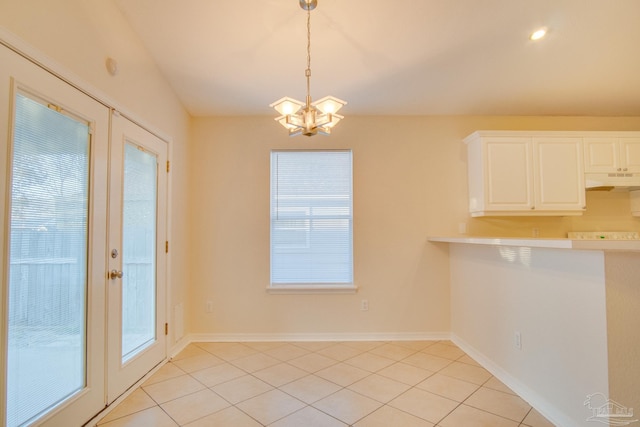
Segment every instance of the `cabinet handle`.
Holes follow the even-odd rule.
[[[624,168],[623,171],[627,171],[628,169],[629,168]]]
[[[531,206],[531,208],[529,209],[534,210],[535,208],[535,206]]]
[[[617,168],[617,171],[622,171],[622,168]]]

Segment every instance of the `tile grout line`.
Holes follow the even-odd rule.
[[[463,405],[470,407],[475,409],[492,415],[497,416],[506,420],[518,423],[519,427],[522,421],[519,422],[498,414],[493,413],[484,409],[478,408],[474,406],[470,405],[465,405],[465,402],[475,394],[479,390],[489,381],[493,378],[492,374],[491,377],[485,381],[480,385],[470,394],[452,410],[445,416],[436,423],[434,427],[441,427],[440,423],[450,415],[457,409]],[[493,391],[498,391],[497,389]],[[526,413],[528,414],[530,410]]]
[[[412,385],[406,384],[404,385],[409,385],[409,388],[392,399],[387,402],[383,402],[362,394],[357,391],[353,390],[348,387],[371,376],[375,374],[385,368],[381,368],[376,371],[368,371],[369,373],[367,376],[346,386],[342,386],[342,389],[335,392],[318,400],[319,401],[339,392],[339,391],[347,389],[348,390],[359,395],[377,402],[381,405],[375,409],[371,412],[365,414],[360,418],[352,424],[356,424],[373,413],[379,410],[385,406],[389,406],[394,409],[423,420],[431,423],[431,421],[415,415],[390,405],[390,402],[396,399],[414,389],[425,391],[416,387],[418,384]],[[391,366],[394,364],[401,363],[408,358],[416,354],[421,353],[426,354],[432,356],[444,358],[440,356],[435,355],[428,353],[424,353],[424,350],[438,343],[437,342],[423,348],[419,350],[412,348],[406,347],[402,347],[412,351],[411,353],[402,358],[398,359],[391,359],[385,356],[372,352],[372,350],[382,347],[382,345],[374,348],[374,349],[362,352],[361,355],[366,353],[391,360],[393,363],[385,367]],[[447,365],[442,367],[439,371],[432,372],[425,380],[431,377],[437,373],[441,370],[448,366],[461,357],[465,356],[463,355],[456,359],[446,359],[450,361]],[[440,421],[445,418],[462,403],[459,403],[453,410],[445,415]],[[435,395],[455,402],[455,401],[444,396],[439,395],[435,393],[431,393]],[[319,410],[327,415],[332,416],[310,404],[313,408]],[[359,355],[351,358],[352,359],[359,356]],[[347,359],[342,362],[344,362],[351,359]],[[339,421],[344,422],[343,419]],[[395,380],[391,378],[387,379]],[[423,368],[415,367],[421,369]]]
[[[271,422],[267,425],[275,423],[307,408],[311,408],[346,425],[352,426],[385,407],[389,407],[406,414],[431,423],[431,421],[391,405],[392,401],[413,390],[429,393],[456,403],[455,407],[434,424],[436,427],[466,402],[482,388],[503,394],[515,396],[521,399],[518,395],[493,388],[486,385],[494,377],[491,375],[479,385],[441,372],[456,362],[466,365],[484,369],[476,363],[459,360],[469,356],[465,353],[454,358],[450,355],[446,357],[440,352],[433,353],[424,351],[434,346],[440,344],[460,349],[450,343],[443,341],[430,342],[425,346],[406,346],[390,341],[376,342],[375,346],[362,349],[347,342],[318,342],[327,344],[316,348],[311,345],[306,347],[296,342],[282,342],[272,347],[266,346],[262,350],[245,343],[228,342],[231,346],[240,345],[249,348],[253,353],[237,357],[222,357],[206,348],[197,345],[203,343],[193,343],[196,348],[209,355],[216,357],[221,363],[187,372],[174,363],[175,359],[167,361],[184,374],[164,379],[148,386],[159,384],[186,374],[193,380],[205,388],[169,400],[161,404],[148,393],[141,384],[140,388],[174,423],[179,423],[160,405],[207,390],[211,391],[229,405],[210,414],[188,421],[192,423],[229,408],[234,408],[263,426],[267,426],[240,408],[239,404],[276,390],[303,404],[302,407]],[[351,424],[327,412],[314,406],[320,401],[345,390],[375,402],[379,406],[363,415]],[[437,374],[449,378],[473,384],[478,387],[461,402],[417,386]],[[234,403],[216,392],[213,388],[245,376],[250,376],[254,379],[268,385],[271,389]],[[368,396],[350,388],[355,384],[375,375],[408,386],[406,390],[386,401],[381,401],[376,398]],[[315,376],[340,388],[309,403],[282,389],[284,387],[309,376]],[[197,372],[222,365],[228,365],[243,372],[242,376],[228,379],[209,387],[194,376]],[[319,372],[341,364],[366,371],[366,375],[344,386],[317,374]],[[304,371],[304,375],[276,386],[260,378],[255,374],[279,365]],[[429,375],[414,384],[408,384],[395,378],[379,373],[385,369],[398,364],[403,364],[429,373]],[[312,371],[298,367],[290,362],[310,355],[316,355],[331,359],[332,363],[320,369]],[[364,369],[346,362],[366,354],[388,360],[390,363],[374,370]],[[406,362],[407,358],[420,354],[441,359],[449,362],[436,371]],[[258,355],[268,357],[277,362],[266,367],[249,371],[232,362]],[[266,353],[286,345],[292,345],[309,353],[285,360]],[[359,353],[343,359],[337,352],[334,356],[326,350],[338,345],[345,345]],[[386,346],[396,346],[410,352],[402,357],[397,356],[403,352],[384,351],[380,349]],[[517,423],[517,421],[481,408],[466,405],[483,412]],[[533,408],[526,402],[529,408],[519,424],[524,426],[524,421]],[[147,408],[108,421],[110,422],[152,408]],[[200,355],[194,355],[176,360],[186,360]]]
[[[355,424],[381,408],[388,405],[393,400],[399,397],[413,389],[424,391],[416,387],[416,385],[411,385],[408,389],[396,396],[388,402],[383,402],[362,394],[357,391],[350,389],[349,387],[358,382],[372,376],[384,368],[381,368],[376,371],[366,371],[369,373],[364,377],[345,386],[336,383],[324,377],[319,377],[341,387],[340,389],[312,403],[308,404],[304,402],[306,406],[294,412],[294,413],[307,407],[310,407],[323,413],[346,424],[344,420],[341,420],[317,407],[313,406],[313,404],[345,390],[355,393],[365,398],[370,399],[380,404],[381,405],[372,411],[365,414],[352,424]],[[374,353],[372,352],[386,344],[382,344],[371,349],[362,351],[357,355],[343,360],[339,360],[327,355],[320,353],[323,350],[332,346],[325,347],[322,349],[314,351],[313,354],[319,354],[334,360],[338,360],[337,364],[333,364],[314,372],[307,374],[317,376],[316,374],[321,371],[337,365],[343,363],[357,368],[357,366],[347,363],[347,361],[365,354],[370,354],[379,357],[387,359],[393,363],[384,367],[387,367],[397,363],[403,363],[404,360],[416,354],[421,353],[437,357],[443,357],[428,353],[424,353],[424,350],[436,344],[436,343],[427,346],[419,350],[407,347],[401,347],[412,351],[411,353],[399,359],[392,359],[380,354]],[[415,417],[416,415],[407,412],[401,409],[390,406],[393,408]],[[448,364],[442,367],[441,370],[458,359],[446,359],[451,361]],[[281,391],[298,400],[298,398],[287,393],[283,389]],[[429,378],[440,371],[435,371],[430,376],[426,377]],[[282,385],[280,387],[295,381],[294,380]],[[431,422],[421,417],[416,417],[426,421]],[[296,366],[287,363],[287,362],[282,362],[294,367]],[[285,418],[292,414],[283,416],[281,419]],[[441,396],[434,393],[436,395],[451,400],[444,396]],[[279,387],[274,388],[279,390]],[[443,419],[446,418],[447,414]],[[394,379],[389,378],[390,380]],[[465,356],[463,355],[459,357]]]
[[[427,422],[431,423],[431,421],[405,411],[402,409],[394,407],[389,403],[396,399],[414,389],[425,391],[420,389],[416,387],[420,382],[414,385],[404,384],[409,385],[408,389],[396,396],[388,402],[381,402],[368,396],[366,396],[354,390],[349,389],[348,386],[342,388],[350,391],[375,401],[382,405],[371,412],[364,415],[353,423],[354,425],[378,410],[385,406],[389,406],[394,409],[400,411],[409,415],[423,420]],[[423,353],[423,350],[431,346],[428,346],[421,350],[410,349],[414,352],[402,358],[397,360],[393,359],[388,359],[395,361],[390,366],[397,363],[403,363],[403,361],[412,356],[419,353]],[[365,377],[360,380],[364,379],[373,375],[385,368],[382,368],[377,371],[371,372]],[[431,377],[440,371],[428,371],[433,373],[428,376],[425,380]],[[439,370],[441,370],[450,365],[453,361],[451,362]],[[413,366],[419,369],[423,369],[413,365],[409,364],[409,366]],[[452,400],[443,396],[437,395],[440,397],[447,398],[445,399]],[[360,354],[368,353],[371,351],[366,351]],[[354,385],[357,381],[349,385]],[[385,356],[378,355],[377,356],[383,357]],[[396,381],[391,378],[388,379]],[[438,395],[434,393],[433,393],[431,394]],[[427,352],[423,354],[428,354]],[[434,354],[430,356],[435,356]]]
[[[492,374],[491,377],[484,382],[477,390],[465,399],[465,401],[467,400],[481,388],[484,387],[496,392],[507,395],[517,397],[527,404],[529,407],[524,417],[519,421],[514,420],[507,417],[503,415],[497,414],[485,409],[475,407],[471,405],[466,405],[474,408],[508,420],[518,423],[518,425],[522,424],[524,420],[529,413],[533,408],[532,406],[518,395],[513,394],[504,392],[500,390],[496,390],[490,387],[485,387],[485,384],[491,380],[491,378],[495,378]]]
[[[276,420],[271,423],[272,424],[291,415],[304,409],[310,407],[319,411],[326,415],[343,422],[343,421],[336,418],[330,414],[324,412],[308,403],[305,402],[285,391],[279,388],[294,382],[298,379],[290,381],[279,386],[275,386],[269,383],[254,375],[257,372],[264,369],[262,369],[251,372],[248,371],[239,366],[233,364],[233,360],[238,360],[242,358],[239,358],[224,362],[242,370],[245,374],[254,378],[257,380],[269,385],[273,389],[256,394],[256,395],[236,403],[232,403],[222,396],[215,392],[210,386],[206,388],[210,390],[222,398],[227,402],[233,407],[242,412],[263,426],[268,426],[255,418],[238,406],[241,403],[247,401],[265,394],[272,391],[277,390],[304,404],[303,407],[289,414],[287,414]],[[281,360],[274,357],[274,359],[277,359],[279,363],[277,364],[285,364],[288,366],[299,369],[305,372],[305,376],[300,378],[304,378],[311,375],[318,376],[314,375],[321,370],[326,369],[332,366],[335,366],[341,362],[339,361],[326,367],[314,372],[310,372],[304,369],[298,367],[289,363],[288,364],[289,360],[294,360],[296,359],[290,359],[286,361]],[[339,386],[342,388],[318,400],[321,400],[346,388],[342,386],[324,378],[318,377],[323,379]],[[311,351],[307,354],[317,354],[319,350]],[[223,384],[234,380],[233,379],[217,384],[215,386]],[[264,351],[257,350],[257,354],[265,354]],[[324,356],[330,358],[334,361],[337,360],[328,356]],[[210,353],[217,357],[214,353]],[[263,368],[268,369],[269,367]],[[328,346],[324,348],[328,348]],[[307,355],[303,355],[302,357]]]
[[[334,357],[329,356],[319,353],[323,350],[332,346],[327,346],[322,349],[312,352],[312,354],[318,354],[330,358],[337,362],[333,364],[313,372],[305,371],[308,374],[305,376],[313,375],[340,387],[341,388],[311,403],[304,402],[295,396],[279,388],[296,381],[296,379],[274,388],[299,401],[305,404],[305,406],[290,414],[284,416],[279,419],[274,421],[274,423],[306,408],[310,407],[330,417],[335,419],[344,424],[351,425],[356,423],[387,404],[387,403],[378,401],[348,388],[350,386],[375,374],[377,371],[367,371],[368,374],[364,377],[346,386],[343,386],[328,379],[317,375],[318,372],[340,364],[342,363],[357,368],[356,366],[346,363],[346,361],[367,353],[374,354],[370,351],[380,347],[385,344],[382,344],[369,350],[363,350],[355,349],[361,352],[356,356],[342,360],[335,359]],[[371,412],[364,415],[353,423],[350,424],[319,408],[313,405],[318,402],[338,393],[344,390],[347,390],[354,393],[377,402],[381,405]],[[302,369],[285,361],[283,363],[295,368]],[[387,359],[393,362],[392,364],[400,362],[392,359]],[[383,358],[385,356],[376,355]],[[412,354],[416,354],[415,350]],[[251,375],[254,373],[248,373]],[[260,380],[262,379],[255,377]]]

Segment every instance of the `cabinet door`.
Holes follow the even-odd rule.
[[[620,147],[621,163],[622,171],[627,172],[640,172],[640,138],[620,138],[619,141]]]
[[[585,210],[585,189],[583,175],[581,138],[534,138],[533,143],[535,210],[549,211]]]
[[[606,173],[616,171],[620,164],[619,158],[620,152],[617,138],[584,138],[584,146],[585,172],[590,173],[597,173],[602,172]]]
[[[507,211],[521,211],[533,208],[533,186],[531,180],[531,166],[532,168],[530,145],[530,138],[517,138],[487,138],[484,142],[484,152],[486,200],[486,210]]]

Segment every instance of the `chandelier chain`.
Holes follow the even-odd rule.
[[[311,103],[310,102],[310,88],[311,66],[311,31],[310,26],[311,10],[309,7],[307,10],[307,68],[305,72],[307,84],[307,104]]]

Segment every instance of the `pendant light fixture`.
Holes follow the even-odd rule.
[[[307,91],[306,102],[302,102],[288,97],[284,97],[270,105],[281,115],[275,119],[288,130],[291,137],[301,134],[308,136],[312,136],[318,133],[329,135],[332,128],[344,117],[337,114],[338,110],[344,106],[346,102],[331,96],[327,96],[313,103],[310,93],[311,61],[311,48],[310,13],[317,5],[317,0],[299,0],[300,7],[307,11],[307,67],[305,71]]]

